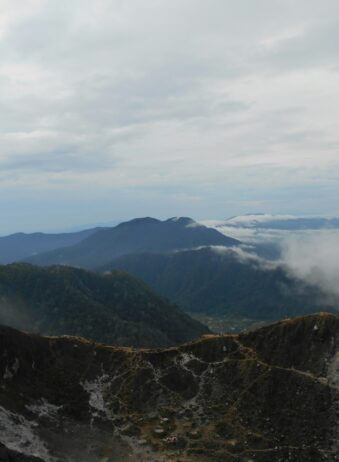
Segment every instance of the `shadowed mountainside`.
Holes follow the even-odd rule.
[[[244,316],[256,319],[263,319],[276,320],[291,316],[295,316],[322,310],[335,311],[335,306],[327,303],[325,295],[316,287],[308,286],[293,278],[280,266],[266,268],[255,259],[240,260],[235,252],[206,248],[197,250],[178,252],[166,255],[155,254],[127,255],[113,261],[98,270],[107,271],[113,269],[124,270],[141,279],[159,293],[191,312],[216,315],[229,315]]]
[[[318,314],[280,322],[248,334],[220,336],[207,336],[193,343],[164,350],[135,350],[95,344],[80,338],[41,337],[23,334],[10,328],[0,328],[0,418],[0,441],[11,449],[38,456],[45,461],[123,462],[129,461],[235,462],[253,461],[268,462],[333,462],[337,460],[339,428],[338,421],[338,343],[339,317],[328,314]]]

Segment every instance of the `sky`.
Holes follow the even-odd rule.
[[[139,216],[168,217],[182,215],[199,219],[223,219],[230,216],[256,212],[301,215],[338,215],[339,189],[339,2],[335,0],[90,0],[0,0],[0,233],[70,228],[89,223],[120,221]]]

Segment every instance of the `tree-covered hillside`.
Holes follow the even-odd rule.
[[[209,331],[206,327],[193,320],[174,306],[152,292],[145,284],[122,272],[115,271],[111,274],[98,274],[83,270],[69,267],[58,267],[42,268],[23,263],[0,266],[0,323],[26,330],[45,334],[60,335],[65,334],[83,336],[101,342],[129,346],[166,346],[178,344],[195,338]]]
[[[251,260],[239,260],[235,253],[229,252],[217,251],[210,248],[204,248],[199,250],[178,252],[167,255],[146,254],[142,255],[129,255],[113,261],[110,265],[105,266],[100,270],[119,269],[124,270],[142,279],[159,293],[192,312],[217,315],[234,314],[259,319],[279,319],[289,316],[294,316],[326,309],[331,311],[331,307],[326,298],[317,288],[303,285],[300,281],[292,278],[283,268],[278,266],[267,269]]]

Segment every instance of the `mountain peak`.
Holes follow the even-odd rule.
[[[196,221],[191,218],[187,217],[173,217],[168,219],[164,222],[171,223],[176,223],[185,226],[197,224],[198,225]]]
[[[31,262],[45,265],[56,264],[63,264],[91,268],[97,268],[123,255],[148,252],[155,253],[168,253],[182,249],[191,249],[203,246],[209,246],[213,245],[228,246],[238,245],[239,241],[228,237],[214,229],[199,224],[188,217],[173,217],[163,221],[150,217],[135,219],[112,228],[99,231],[71,248],[57,250],[53,252],[42,254],[30,259]]]
[[[136,225],[146,225],[160,223],[161,221],[155,218],[151,217],[141,217],[139,218],[135,218],[131,220],[124,222],[120,223],[117,227],[127,226]]]

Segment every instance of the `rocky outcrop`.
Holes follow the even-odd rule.
[[[247,334],[219,336],[206,336],[193,343],[162,350],[137,350],[100,345],[76,337],[42,337],[24,334],[9,328],[0,328],[0,441],[12,450],[16,450],[28,456],[37,456],[46,461],[177,461],[235,461],[239,462],[338,461],[338,343],[339,317],[328,314],[318,314],[281,322]]]

